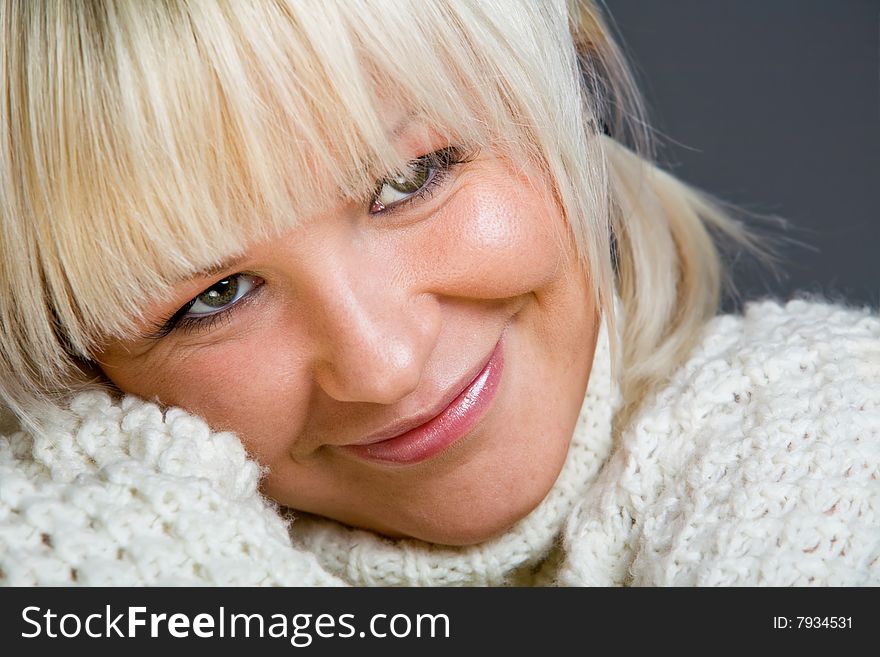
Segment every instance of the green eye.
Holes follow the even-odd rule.
[[[409,163],[405,172],[387,177],[379,181],[369,209],[370,214],[377,214],[417,198],[429,196],[433,188],[442,185],[450,171],[456,166],[470,161],[471,156],[467,154],[458,146],[449,146],[416,158]]]
[[[238,281],[234,278],[229,278],[219,282],[198,297],[197,301],[202,303],[211,308],[219,308],[233,300],[235,298],[238,286]]]
[[[408,177],[402,176],[398,176],[390,180],[386,181],[386,185],[403,194],[411,194],[417,192],[429,179],[432,172],[431,168],[425,166],[421,165],[413,168],[412,175]]]
[[[258,278],[242,274],[237,274],[216,283],[196,297],[190,306],[185,317],[195,317],[211,315],[234,304],[251,291],[258,284]]]
[[[409,171],[405,174],[394,176],[383,180],[371,205],[371,213],[379,212],[405,200],[415,195],[428,186],[436,174],[436,169],[425,157],[410,163]]]

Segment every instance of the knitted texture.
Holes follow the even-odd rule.
[[[128,397],[116,402],[102,392],[81,393],[72,400],[70,412],[47,418],[35,436],[21,431],[0,439],[0,582],[17,585],[178,584],[274,585],[393,584],[737,585],[880,584],[880,320],[875,313],[822,303],[766,301],[747,305],[743,316],[722,315],[707,324],[703,338],[687,361],[619,434],[612,454],[611,419],[620,397],[609,376],[607,340],[603,326],[581,415],[561,475],[544,502],[506,533],[480,545],[452,549],[408,540],[393,541],[309,516],[286,523],[276,507],[258,494],[261,472],[232,433],[212,433],[201,419]]]
[[[783,306],[771,301],[748,304],[744,316],[718,316],[706,328],[704,340],[655,399],[645,405],[593,487],[569,520],[565,532],[566,560],[559,574],[559,583],[581,585],[880,585],[880,318],[868,312],[797,300]]]
[[[212,433],[203,421],[175,408],[164,414],[157,406],[129,397],[116,404],[105,393],[93,392],[76,395],[70,413],[47,419],[39,436],[18,433],[0,440],[0,580],[9,585],[271,585],[330,585],[338,582],[319,567],[313,556],[291,547],[285,523],[257,490],[260,468],[247,458],[241,443],[231,433]]]

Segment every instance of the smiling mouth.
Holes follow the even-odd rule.
[[[340,446],[346,451],[366,460],[389,464],[413,464],[432,458],[468,434],[487,412],[499,385],[504,364],[503,339],[500,339],[483,367],[454,399],[431,416],[417,419],[367,437],[362,442]]]

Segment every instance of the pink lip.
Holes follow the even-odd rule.
[[[490,356],[487,363],[466,387],[439,413],[419,425],[387,438],[381,437],[365,444],[348,444],[342,448],[362,458],[385,463],[404,464],[413,464],[429,459],[469,433],[485,414],[495,395],[500,380],[504,362],[501,339]]]

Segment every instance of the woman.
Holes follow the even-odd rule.
[[[621,144],[628,137],[647,155],[640,105],[625,66],[596,9],[588,3],[294,3],[5,3],[3,9],[2,263],[4,280],[19,282],[0,294],[2,394],[23,429],[2,442],[0,571],[7,583],[426,584],[848,584],[879,582],[880,322],[874,313],[821,303],[754,303],[743,316],[715,316],[723,270],[710,231],[751,249],[755,240],[711,200],[659,170]]]

